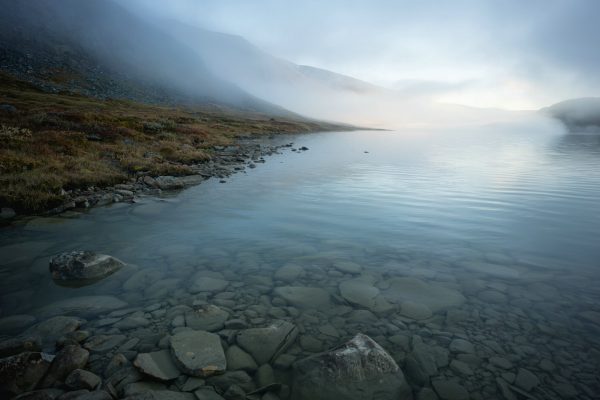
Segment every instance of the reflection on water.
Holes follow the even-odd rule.
[[[309,147],[309,152],[279,154],[249,173],[236,175],[225,185],[210,181],[171,198],[143,200],[140,204],[99,209],[86,214],[38,220],[0,232],[2,316],[30,314],[38,321],[57,315],[76,315],[89,319],[84,328],[95,335],[121,333],[141,339],[136,345],[121,351],[129,356],[159,348],[162,336],[181,330],[187,308],[209,303],[226,310],[229,320],[242,320],[241,326],[263,326],[273,319],[288,319],[299,327],[300,337],[286,353],[294,360],[341,343],[358,332],[368,334],[392,354],[407,375],[416,392],[437,380],[455,380],[476,399],[500,398],[508,386],[514,395],[548,399],[569,398],[598,398],[600,369],[600,137],[567,135],[528,131],[493,129],[474,132],[443,133],[365,132],[315,134],[294,138],[297,144]],[[116,256],[130,265],[96,284],[79,288],[55,286],[48,273],[49,256],[70,249],[87,249]],[[34,323],[34,318],[4,319],[0,329],[7,335],[15,335]],[[287,382],[290,371],[276,362],[277,379]],[[113,353],[99,355],[93,367],[100,370]]]

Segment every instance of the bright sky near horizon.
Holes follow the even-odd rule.
[[[151,9],[166,17],[171,17],[212,30],[240,35],[267,52],[294,62],[327,69],[390,88],[424,93],[440,101],[483,107],[495,107],[511,109],[529,109],[542,107],[568,98],[600,95],[600,0],[457,0],[453,1],[363,0],[294,1],[270,0],[174,0],[167,2],[156,0],[136,0],[138,7]]]

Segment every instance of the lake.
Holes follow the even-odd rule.
[[[300,336],[285,352],[290,362],[340,344],[360,332],[369,335],[395,358],[416,392],[439,380],[456,382],[474,399],[502,398],[504,389],[536,398],[598,398],[600,388],[600,136],[579,136],[526,123],[442,131],[367,131],[319,133],[282,138],[310,148],[304,152],[282,151],[254,169],[233,175],[225,184],[212,179],[198,186],[159,198],[143,198],[135,205],[122,204],[28,222],[0,230],[1,316],[30,316],[3,320],[2,332],[11,337],[35,323],[60,314],[86,318],[83,328],[92,335],[122,335],[140,340],[128,347],[99,353],[90,365],[99,372],[116,351],[132,359],[137,353],[165,348],[161,338],[185,328],[187,313],[210,304],[218,307],[217,329],[228,344],[232,330],[263,326],[278,318],[295,323]],[[47,268],[51,255],[79,248],[115,256],[129,265],[96,284],[75,288],[55,285]],[[277,380],[289,384],[289,366],[272,360]]]

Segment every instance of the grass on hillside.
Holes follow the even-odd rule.
[[[92,186],[107,186],[121,182],[138,173],[147,173],[151,175],[184,175],[193,173],[187,164],[205,161],[210,158],[212,146],[229,144],[239,135],[306,132],[320,130],[340,129],[339,126],[298,119],[271,118],[260,114],[244,113],[218,107],[176,108],[143,104],[120,100],[103,100],[67,93],[51,94],[40,91],[30,84],[19,81],[5,74],[0,74],[0,206],[13,208],[20,213],[39,213],[59,205],[65,200],[61,191]]]

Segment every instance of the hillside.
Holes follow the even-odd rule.
[[[240,137],[344,129],[349,127],[300,118],[280,117],[215,105],[177,106],[151,105],[125,100],[100,99],[73,93],[48,93],[31,84],[0,73],[0,192],[0,206],[13,208],[20,213],[39,213],[61,205],[82,190],[92,190],[146,176],[174,175],[179,176],[195,174],[215,157],[215,147],[236,143]]]
[[[115,98],[160,104],[211,103],[225,105],[248,111],[266,112],[276,115],[291,115],[288,111],[251,95],[225,79],[216,76],[208,69],[200,56],[180,42],[111,1],[95,0],[84,1],[70,0],[33,0],[25,2],[6,0],[0,0],[0,50],[1,62],[0,69],[50,91],[66,90],[101,98]]]
[[[596,97],[583,98],[572,99],[557,103],[551,106],[544,108],[540,111],[560,120],[572,131],[600,131],[600,98]]]

